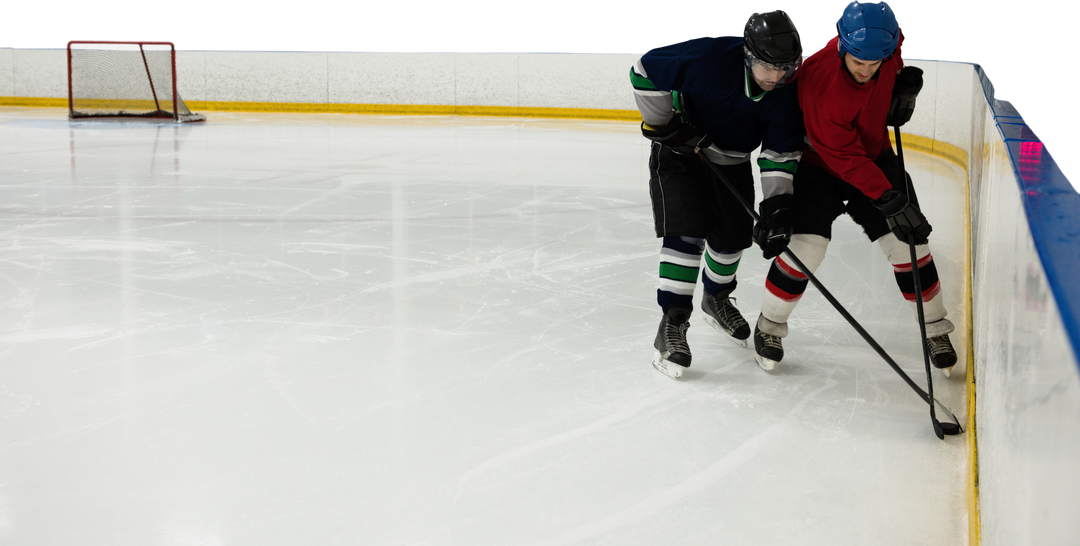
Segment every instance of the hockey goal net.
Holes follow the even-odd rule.
[[[73,119],[94,118],[122,118],[171,119],[177,122],[204,121],[205,116],[190,111],[177,92],[175,49],[171,42],[133,42],[71,41],[67,45],[69,102],[69,117]]]

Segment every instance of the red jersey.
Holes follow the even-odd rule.
[[[863,84],[858,84],[846,70],[843,59],[838,54],[838,38],[834,38],[822,49],[807,59],[798,70],[798,96],[804,119],[810,145],[804,152],[802,161],[822,167],[835,176],[857,188],[870,198],[875,199],[892,186],[883,173],[873,162],[881,153],[891,148],[886,121],[897,73],[903,66],[900,47],[904,38],[901,31],[896,50],[890,58],[882,62],[875,78]]]

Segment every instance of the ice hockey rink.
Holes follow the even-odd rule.
[[[695,313],[689,333],[694,365],[676,382],[649,366],[659,313],[655,300],[659,242],[652,231],[647,184],[647,143],[633,122],[464,117],[209,113],[205,124],[69,122],[63,109],[1,108],[0,130],[0,544],[141,546],[398,545],[963,545],[968,543],[968,437],[935,437],[927,406],[812,286],[792,317],[785,360],[770,374],[755,365],[752,351],[722,339]],[[895,286],[891,265],[849,219],[842,217],[818,277],[917,383],[926,383],[917,321]],[[943,159],[908,150],[904,156],[934,230],[931,243],[952,321],[966,323],[965,172]],[[768,265],[755,247],[743,254],[737,305],[750,321],[756,320]],[[959,364],[950,380],[934,371],[935,393],[967,426],[966,371]],[[964,364],[969,342],[962,328],[952,336]]]

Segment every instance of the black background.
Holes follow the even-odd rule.
[[[422,6],[417,3],[354,3],[337,5],[288,3],[254,13],[251,3],[233,9],[236,15],[223,15],[230,10],[228,3],[210,5],[177,3],[172,13],[145,5],[149,10],[142,15],[119,19],[107,16],[69,17],[63,23],[33,16],[20,23],[8,18],[0,42],[21,45],[59,45],[72,35],[138,38],[172,38],[182,47],[267,47],[271,49],[474,50],[643,51],[652,45],[706,33],[738,32],[746,13],[774,4],[685,2],[647,4],[634,9],[628,4],[557,3],[441,4]],[[1035,1],[1008,9],[989,8],[985,2],[917,2],[901,0],[894,3],[909,37],[906,55],[976,60],[986,66],[997,85],[999,95],[1013,99],[1066,168],[1077,163],[1071,159],[1071,127],[1076,126],[1077,68],[1080,43],[1076,3],[1052,10]],[[812,8],[788,4],[805,36],[808,52],[832,34],[833,20],[842,8],[842,1],[814,2]]]

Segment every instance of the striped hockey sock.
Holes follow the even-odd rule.
[[[700,264],[705,244],[704,239],[691,237],[664,237],[661,252],[659,270],[659,287],[657,291],[657,302],[665,313],[672,306],[692,308],[692,301],[699,274]]]
[[[702,280],[705,291],[711,295],[723,297],[733,292],[737,285],[736,274],[742,254],[742,250],[729,251],[715,250],[708,243],[706,247],[705,260],[706,266]]]

